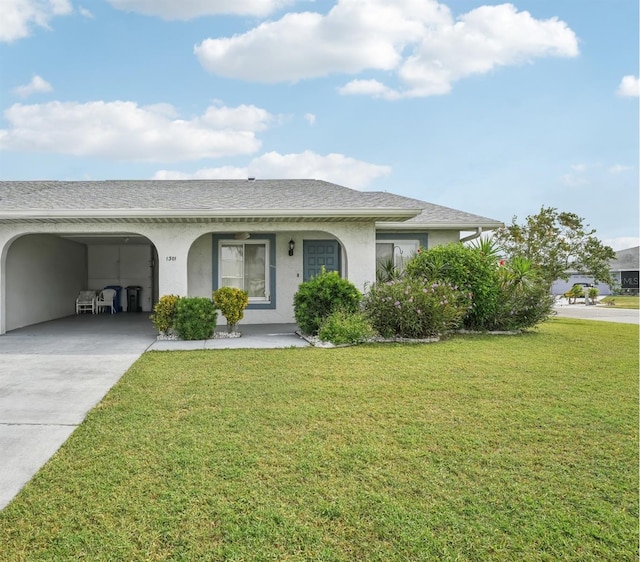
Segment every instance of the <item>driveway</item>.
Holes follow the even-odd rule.
[[[616,308],[603,305],[594,305],[586,306],[583,304],[574,304],[570,305],[564,304],[557,304],[554,308],[559,317],[565,317],[589,320],[596,320],[610,322],[636,324],[640,324],[640,311],[638,310]]]
[[[172,341],[156,341],[156,332],[146,314],[80,315],[35,325],[9,332],[0,338],[0,510],[5,507],[66,440],[92,409],[145,350],[179,350],[198,349],[303,347],[310,345],[295,334],[295,324],[241,325],[242,338],[190,342]]]
[[[124,373],[155,340],[156,333],[148,318],[148,314],[84,315],[39,324],[10,332],[0,337],[0,459],[0,509],[6,506],[18,492],[56,451]]]

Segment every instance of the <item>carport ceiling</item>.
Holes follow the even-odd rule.
[[[59,235],[59,237],[79,243],[87,245],[149,245],[152,243],[146,238],[137,234],[117,233],[119,234],[106,233],[102,234],[98,233],[84,234],[81,233],[77,234],[69,234]]]

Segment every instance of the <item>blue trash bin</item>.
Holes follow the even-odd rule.
[[[114,307],[116,312],[122,312],[121,295],[122,290],[122,286],[114,285],[104,286],[105,289],[112,289],[116,291],[116,292],[114,300]]]

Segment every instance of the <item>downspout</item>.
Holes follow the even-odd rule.
[[[483,231],[483,227],[477,227],[475,233],[461,239],[460,238],[460,243],[464,243],[479,238]]]

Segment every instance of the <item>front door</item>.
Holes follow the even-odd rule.
[[[340,246],[336,240],[305,240],[303,243],[303,279],[306,283],[310,278],[320,274],[323,266],[328,271],[336,271],[341,274],[340,261]]]

